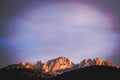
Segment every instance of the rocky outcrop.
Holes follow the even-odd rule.
[[[58,58],[50,60],[49,60],[45,63],[40,62],[42,61],[37,62],[37,64],[32,68],[38,68],[42,70],[42,71],[49,72],[57,72],[57,71],[69,68],[73,67],[74,65],[72,61],[73,60],[68,59],[70,58],[62,57],[58,57]],[[24,63],[20,63],[23,64],[24,66]]]
[[[103,61],[102,59],[98,58],[94,59],[84,59],[84,60],[79,63],[81,64],[77,64],[77,68],[83,68],[89,66],[97,65],[102,66],[102,65],[105,66],[118,67],[109,60]]]
[[[114,64],[109,60],[103,61],[103,60],[99,58],[93,59],[85,59],[78,64],[74,64],[71,59],[64,57],[58,57],[58,58],[50,60],[49,60],[45,63],[41,63],[43,62],[39,61],[35,64],[33,64],[29,62],[25,63],[27,62],[22,62],[19,64],[9,67],[8,66],[8,70],[10,68],[16,68],[14,67],[21,68],[27,68],[36,69],[36,68],[42,71],[49,72],[57,73],[55,72],[59,73],[58,72],[60,73],[69,71],[77,69],[86,67],[95,65],[100,66],[109,66],[118,68],[120,67]]]
[[[88,66],[95,65],[96,64],[95,60],[89,59],[84,59],[84,60],[79,63],[81,64],[78,64],[78,68],[83,68]]]
[[[111,66],[115,66],[110,60],[106,60],[104,63],[104,65]]]
[[[104,63],[102,59],[98,58],[96,58],[95,61],[95,65],[104,65]]]
[[[45,64],[48,66],[48,70],[51,72],[53,72],[65,69],[73,67],[74,64],[73,63],[69,58],[61,57],[57,58],[52,60],[50,60]]]
[[[36,65],[29,62],[27,62],[27,63],[22,61],[22,63],[21,61],[19,65],[26,68],[32,68]]]
[[[48,72],[50,71],[48,65],[45,63],[44,63],[41,68],[43,71]]]

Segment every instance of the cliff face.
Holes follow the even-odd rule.
[[[107,79],[103,79],[107,77],[105,76],[111,77],[110,79],[114,80],[112,77],[119,77],[118,73],[117,75],[115,75],[118,71],[120,74],[120,67],[118,66],[117,66],[110,61],[109,60],[103,61],[103,60],[99,58],[93,59],[85,59],[79,63],[78,64],[74,64],[69,58],[61,57],[55,59],[49,60],[45,63],[43,63],[40,61],[39,61],[35,64],[33,64],[29,62],[22,62],[18,64],[16,64],[10,65],[4,68],[0,69],[0,79],[3,80],[70,80],[77,79],[82,80],[80,79],[87,80],[97,80],[99,79],[104,80],[109,80]],[[94,75],[96,75],[97,73],[96,79],[93,78],[95,78]],[[103,74],[105,73],[106,75]],[[60,74],[62,75],[57,75]],[[112,75],[107,75],[110,74]],[[113,75],[114,73],[114,76]],[[101,75],[103,76],[100,76]],[[94,77],[91,77],[92,76]]]
[[[50,60],[45,63],[37,63],[37,66],[36,64],[35,68],[39,68],[47,72],[49,71],[52,72],[56,72],[56,71],[65,69],[70,68],[74,66],[73,62],[68,58],[62,57],[61,57],[54,59]]]
[[[74,66],[73,62],[68,58],[63,57],[59,57],[59,58],[48,61],[47,64],[49,71],[53,71],[52,72],[65,69],[70,68]]]
[[[93,59],[85,59],[79,63],[78,64],[74,64],[71,59],[64,57],[58,57],[58,58],[50,60],[49,60],[45,63],[41,63],[43,62],[39,61],[35,64],[31,64],[30,62],[24,63],[26,62],[21,62],[21,63],[17,65],[20,65],[15,67],[19,68],[24,67],[25,68],[29,68],[36,69],[36,68],[43,71],[48,72],[64,72],[80,68],[84,68],[84,67],[96,65],[101,66],[109,66],[119,68],[119,67],[114,64],[109,60],[103,61],[103,60],[99,58]]]
[[[79,63],[81,64],[77,64],[78,68],[84,68],[84,67],[96,65],[101,66],[105,66],[118,67],[109,60],[103,61],[102,59],[98,58],[95,59],[84,59],[84,60]]]

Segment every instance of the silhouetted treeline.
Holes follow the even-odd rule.
[[[120,69],[112,67],[104,66],[89,66],[91,67],[87,67],[80,69],[75,70],[68,72],[66,72],[60,75],[58,75],[52,79],[50,80],[120,80]]]
[[[92,67],[87,67],[80,69],[74,70],[67,72],[64,73],[56,76],[55,78],[55,75],[52,73],[47,72],[49,73],[47,73],[38,69],[34,69],[18,68],[12,68],[10,69],[6,68],[0,69],[0,80],[120,80],[120,69],[112,67],[104,66],[90,66]]]
[[[53,74],[51,73],[47,73],[38,69],[30,69],[22,68],[18,69],[16,68],[10,69],[8,70],[4,68],[5,69],[1,69],[0,72],[0,80],[48,80],[52,78],[53,76]]]

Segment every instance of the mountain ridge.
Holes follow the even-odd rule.
[[[71,59],[64,57],[58,57],[58,58],[50,60],[46,61],[48,62],[43,63],[40,61],[39,61],[35,64],[33,64],[29,62],[20,62],[19,64],[15,64],[9,65],[5,67],[0,69],[0,79],[3,80],[74,80],[72,79],[81,80],[79,79],[88,80],[100,80],[98,79],[104,80],[108,80],[110,77],[110,80],[120,79],[119,75],[120,73],[120,67],[114,64],[110,61],[109,60],[105,60],[105,61],[99,58],[91,59],[85,59],[80,62],[81,63],[75,64],[73,63]],[[104,74],[106,75],[103,75]],[[96,75],[98,76],[95,76]]]
[[[108,66],[113,67],[120,68],[120,67],[115,64],[111,63],[113,62],[109,60],[105,60],[105,61],[99,58],[89,59],[85,59],[81,61],[79,62],[81,63],[74,64],[70,58],[63,57],[59,57],[51,60],[46,61],[48,62],[42,63],[42,61],[39,61],[35,64],[33,64],[29,62],[23,62],[23,61],[13,66],[14,65],[11,65],[7,66],[7,69],[13,68],[17,67],[18,68],[36,69],[40,69],[41,71],[48,72],[59,73],[57,74],[61,73],[73,70],[80,68],[82,68],[95,65],[102,66]]]

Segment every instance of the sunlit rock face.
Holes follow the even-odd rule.
[[[103,60],[99,58],[96,58],[96,65],[103,65]]]
[[[43,63],[40,61],[39,61],[35,64],[33,64],[29,62],[25,63],[27,62],[21,62],[18,64],[8,66],[7,69],[11,69],[15,68],[19,69],[22,68],[26,69],[24,68],[28,69],[39,70],[45,72],[49,72],[55,74],[59,74],[70,71],[75,70],[81,68],[85,68],[85,67],[97,65],[98,66],[108,66],[118,68],[120,68],[120,67],[115,64],[114,64],[109,60],[105,60],[105,61],[99,58],[91,59],[85,59],[79,63],[78,64],[74,64],[71,59],[64,57],[58,57],[58,58],[50,60],[46,61],[48,62]]]
[[[27,63],[22,61],[22,63],[21,61],[19,65],[24,67],[27,68],[32,68],[36,65],[29,62],[27,62]]]
[[[69,71],[75,69],[82,68],[95,65],[104,66],[119,67],[115,64],[114,64],[109,60],[107,60],[105,61],[99,58],[91,59],[85,59],[78,64],[74,64],[71,59],[64,57],[58,57],[58,58],[50,60],[46,61],[48,62],[43,63],[40,61],[39,61],[35,64],[33,64],[29,62],[25,63],[26,62],[22,62],[18,65],[25,67],[26,68],[34,68],[32,69],[36,68],[46,72],[58,72],[56,71],[61,72],[63,71],[64,72]]]
[[[74,65],[72,61],[73,60],[71,60],[68,58],[63,57],[59,57],[55,59],[49,60],[45,63],[43,63],[40,61],[36,62],[38,63],[32,68],[38,68],[46,72],[54,72],[65,69],[70,68],[72,68]]]
[[[95,60],[89,59],[83,59],[85,60],[81,61],[78,67],[79,68],[88,67],[86,66],[95,65],[96,64]]]
[[[78,67],[76,68],[83,68],[89,66],[97,65],[101,66],[105,66],[118,67],[109,60],[103,61],[102,59],[98,58],[94,59],[84,59],[84,60],[79,63],[81,64],[77,64]]]
[[[19,65],[25,68],[37,69],[47,72],[55,72],[60,73],[69,71],[77,69],[86,67],[96,65],[100,66],[104,66],[119,67],[115,64],[114,64],[109,60],[105,60],[105,61],[99,58],[91,59],[85,59],[79,63],[78,64],[74,64],[71,59],[64,57],[58,57],[58,58],[50,60],[46,61],[48,62],[43,63],[40,61],[39,61],[35,64],[33,64],[29,62],[25,63],[26,62],[21,62]]]
[[[56,71],[64,69],[73,67],[73,62],[68,58],[62,57],[58,57],[60,58],[54,59],[52,60],[47,62],[48,67],[49,65],[49,70],[53,72]]]
[[[48,72],[49,70],[49,68],[46,63],[44,63],[41,68],[42,68],[43,71]]]
[[[26,63],[22,61],[21,63],[20,61],[20,65],[25,66],[26,64]]]

